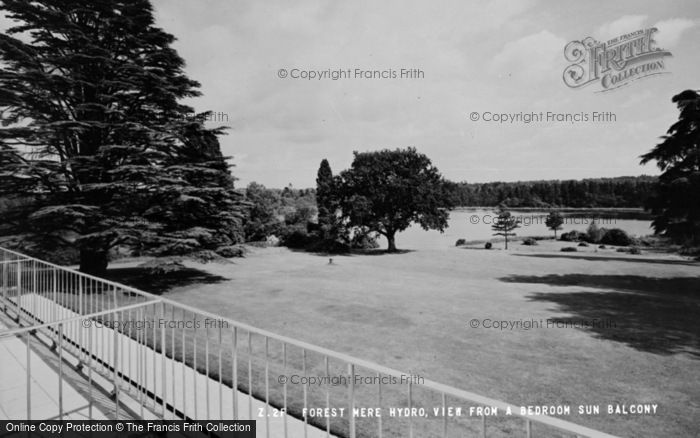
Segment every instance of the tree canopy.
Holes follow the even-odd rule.
[[[495,236],[500,236],[505,238],[505,249],[508,249],[508,238],[517,234],[511,232],[520,227],[521,221],[515,217],[508,211],[501,207],[497,213],[498,215],[492,226],[493,234]]]
[[[557,231],[562,229],[562,226],[564,222],[564,218],[559,212],[555,211],[551,211],[545,220],[545,225],[550,229],[554,231],[554,236],[556,240],[557,235]]]
[[[362,227],[372,232],[377,232],[387,238],[389,251],[396,251],[395,234],[408,228],[412,223],[416,223],[426,230],[435,229],[444,232],[452,205],[448,194],[446,182],[427,156],[417,152],[415,148],[384,150],[369,152],[355,152],[351,168],[341,173],[338,187],[341,210],[348,227]]]
[[[118,246],[156,255],[190,254],[237,242],[241,237],[240,195],[233,190],[233,180],[216,138],[223,130],[204,128],[207,112],[192,118],[193,109],[179,100],[199,95],[198,83],[188,78],[183,71],[184,62],[171,46],[174,37],[155,26],[152,8],[148,0],[41,0],[33,1],[3,0],[0,9],[16,24],[0,37],[0,109],[3,123],[0,129],[0,197],[12,200],[2,212],[6,222],[2,232],[13,236],[15,243],[30,252],[43,252],[59,246],[78,246],[82,271],[100,274],[107,266],[109,249]]]
[[[686,90],[672,97],[672,102],[676,103],[679,113],[678,121],[673,124],[662,138],[662,142],[641,157],[642,164],[655,160],[662,173],[647,206],[656,215],[652,223],[656,233],[666,235],[681,243],[696,245],[700,243],[700,92],[692,90]]]

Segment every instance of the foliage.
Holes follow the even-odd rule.
[[[575,230],[566,233],[564,233],[560,236],[560,240],[563,241],[576,242],[581,240],[585,240],[586,236],[585,234]]]
[[[179,103],[180,99],[198,96],[198,84],[183,73],[184,62],[170,46],[175,38],[155,26],[152,8],[147,0],[111,2],[38,0],[30,2],[7,0],[0,4],[0,10],[16,23],[0,39],[0,110],[4,116],[0,134],[0,197],[14,200],[3,210],[4,234],[14,235],[18,245],[35,254],[74,246],[79,248],[81,270],[101,275],[106,270],[110,248],[129,248],[141,254],[180,255],[197,253],[237,242],[241,237],[242,207],[217,139],[222,129],[208,130],[202,125],[207,113],[192,117],[193,109]]]
[[[246,188],[245,193],[245,198],[250,204],[248,215],[244,223],[244,232],[246,241],[258,241],[265,240],[268,236],[278,234],[283,226],[283,223],[280,217],[280,208],[281,202],[279,192],[267,189],[262,185],[252,181]]]
[[[640,208],[644,206],[649,193],[656,181],[656,177],[647,176],[606,178],[576,180],[569,180],[474,183],[449,183],[453,203],[458,206],[479,207],[477,206],[491,207],[503,204],[509,207],[527,207],[544,209],[554,207],[587,208]]]
[[[232,245],[230,246],[226,246],[216,249],[216,253],[222,257],[227,258],[240,257],[244,257],[247,251],[245,247],[241,245]]]
[[[534,246],[538,245],[538,243],[536,239],[530,237],[523,240],[522,245],[530,246]]]
[[[662,137],[663,141],[642,157],[641,164],[655,161],[662,173],[646,206],[656,216],[652,223],[656,233],[667,236],[679,243],[690,245],[700,244],[700,92],[692,90],[685,90],[672,98],[680,113],[678,120],[667,131],[666,135]]]
[[[333,176],[330,165],[326,159],[323,159],[318,170],[316,182],[316,202],[318,210],[318,230],[319,238],[325,242],[325,246],[332,247],[336,247],[347,246],[349,239],[348,229],[343,224],[338,196],[338,191],[336,187],[339,183],[338,179]]]
[[[617,246],[628,246],[632,244],[633,240],[624,230],[615,228],[606,231],[600,241],[601,244]]]
[[[268,189],[263,185],[252,181],[245,190],[245,198],[250,205],[248,218],[244,221],[245,240],[249,242],[266,240],[269,236],[276,236],[280,238],[295,231],[306,232],[310,222],[314,220],[316,213],[314,189],[295,189],[289,186],[282,189]]]
[[[505,238],[505,249],[508,249],[508,237],[517,235],[511,232],[520,227],[520,221],[517,217],[512,216],[510,212],[501,207],[498,212],[498,216],[491,227],[494,232],[495,230],[494,236],[501,236]]]
[[[492,249],[492,245],[493,246],[491,242],[486,242],[485,245],[485,249],[490,250],[488,249]]]
[[[559,251],[564,252],[576,252],[578,251],[576,247],[564,247]]]
[[[595,222],[596,221],[592,221],[589,225],[586,232],[586,240],[591,243],[599,243],[602,237],[607,230],[599,228]]]
[[[379,243],[377,241],[377,234],[364,227],[358,227],[353,230],[349,243],[350,249],[359,249],[363,250],[370,249],[375,249],[379,247]]]
[[[550,229],[554,231],[554,237],[556,240],[557,234],[557,230],[561,230],[564,222],[564,218],[559,212],[555,211],[551,211],[545,220],[545,225]]]
[[[341,173],[337,191],[343,218],[347,227],[362,227],[387,237],[389,251],[396,251],[395,234],[406,229],[411,223],[418,223],[424,230],[435,229],[442,232],[447,226],[449,210],[452,206],[446,187],[446,182],[427,156],[417,152],[415,148],[386,150],[362,153],[355,152],[351,168]]]
[[[461,238],[456,241],[455,246],[461,246],[466,244],[466,239],[462,238]]]

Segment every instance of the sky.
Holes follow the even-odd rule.
[[[313,187],[320,160],[328,159],[335,174],[350,166],[354,152],[413,147],[426,154],[448,180],[475,182],[606,177],[659,173],[653,163],[641,167],[638,157],[656,144],[679,114],[670,97],[684,90],[700,88],[700,3],[696,0],[663,2],[643,0],[613,1],[512,0],[478,1],[356,1],[154,0],[157,24],[178,39],[174,46],[185,60],[187,75],[201,83],[202,96],[188,102],[198,111],[215,112],[208,126],[229,125],[228,134],[220,139],[223,153],[230,157],[239,188],[254,180],[269,187]],[[602,41],[651,26],[657,26],[656,45],[671,52],[664,60],[666,73],[631,82],[628,86],[601,93],[597,84],[576,89],[566,86],[561,76],[570,62],[563,56],[566,43],[590,37]],[[526,113],[590,114],[594,111],[614,113],[614,121],[577,123],[566,122],[504,123],[483,120],[487,113]],[[420,69],[420,78],[292,78],[304,71],[351,70],[393,70],[399,76],[401,69]],[[471,121],[470,114],[477,113],[479,120]]]

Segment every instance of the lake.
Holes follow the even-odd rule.
[[[493,209],[470,209],[468,210],[455,210],[450,213],[449,226],[443,234],[437,231],[425,231],[418,225],[413,225],[396,236],[396,244],[399,249],[437,249],[454,246],[456,241],[461,238],[467,241],[495,239],[491,226],[496,215]],[[650,220],[630,219],[622,219],[604,216],[604,214],[583,214],[563,213],[565,220],[562,231],[558,231],[558,235],[572,230],[585,231],[594,218],[599,228],[619,228],[631,235],[642,236],[653,234]],[[523,225],[514,232],[519,236],[543,236],[554,235],[546,226],[544,221],[549,211],[512,211],[513,215],[521,219]],[[386,247],[386,239],[382,237],[379,242],[382,248]]]

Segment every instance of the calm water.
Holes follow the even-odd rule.
[[[494,238],[491,226],[496,215],[493,210],[462,210],[450,212],[449,227],[442,233],[435,231],[425,231],[417,225],[412,226],[403,232],[397,235],[396,244],[399,249],[436,249],[454,246],[456,240],[462,238],[468,241],[477,240],[486,240]],[[598,220],[598,215],[586,217],[565,217],[563,228],[558,234],[572,230],[585,231],[594,217],[598,226],[602,228],[621,228],[631,235],[642,236],[654,233],[648,220],[617,219],[612,218]],[[519,236],[542,236],[553,235],[553,231],[546,228],[545,221],[548,211],[514,212],[512,214],[522,219],[522,226],[514,232]],[[382,237],[380,241],[381,247],[386,248],[386,240]]]

